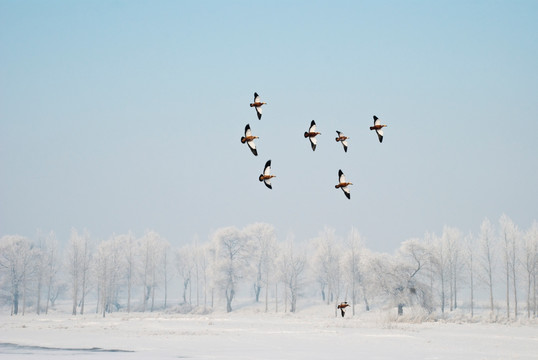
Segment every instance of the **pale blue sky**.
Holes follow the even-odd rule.
[[[259,221],[274,224],[282,241],[292,231],[298,241],[316,236],[324,226],[334,227],[340,237],[356,226],[372,250],[393,251],[405,239],[423,236],[426,231],[441,232],[444,224],[476,232],[484,216],[495,222],[504,212],[525,230],[538,215],[538,1],[442,1],[302,2],[204,1],[0,1],[0,235],[17,234],[34,237],[37,229],[53,230],[65,241],[72,227],[88,229],[93,237],[100,239],[131,230],[140,236],[145,229],[154,229],[175,245],[191,242],[195,235],[204,240],[219,226],[242,226]],[[240,140],[247,122],[257,136],[259,156],[255,158]],[[302,135],[313,118],[319,126],[318,148],[314,153]],[[267,159],[273,160],[273,191],[266,188],[257,179]],[[338,168],[353,182],[350,201],[336,188]],[[369,129],[374,114],[388,125],[382,145]],[[267,103],[261,122],[249,105],[256,90]],[[337,129],[350,136],[348,154],[334,141]]]

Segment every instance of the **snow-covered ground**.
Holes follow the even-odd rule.
[[[181,358],[206,359],[445,359],[538,359],[538,328],[537,324],[520,322],[509,324],[438,322],[411,323],[390,321],[386,312],[362,313],[355,317],[337,318],[331,306],[311,306],[297,314],[281,313],[267,313],[251,308],[240,309],[231,313],[215,312],[205,315],[186,315],[170,313],[113,313],[104,318],[99,315],[70,316],[63,313],[40,315],[10,316],[4,313],[0,315],[0,358],[5,359],[106,359],[176,359]]]

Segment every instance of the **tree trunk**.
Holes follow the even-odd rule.
[[[42,284],[42,275],[40,274],[38,274],[37,293],[36,313],[38,315],[40,315],[41,306],[41,302]]]
[[[127,308],[127,312],[130,313],[131,309],[131,289],[132,285],[131,274],[131,265],[129,265],[128,282],[128,291]]]
[[[261,285],[260,287],[259,282],[258,282],[254,284],[255,298],[255,302],[257,303],[259,302],[259,298],[261,290]]]
[[[290,308],[290,312],[295,313],[296,309],[296,306],[297,296],[295,291],[291,290],[291,299]]]
[[[531,276],[531,272],[528,272],[528,277],[527,296],[527,317],[530,318],[531,306],[531,284],[532,280]]]
[[[278,313],[278,282],[276,282],[275,285],[275,313]]]
[[[474,315],[474,280],[472,266],[472,261],[471,263],[470,282],[470,297],[471,315],[471,319]]]
[[[268,312],[268,293],[269,285],[268,276],[268,272],[267,272],[265,284],[265,312]]]
[[[513,259],[512,271],[513,281],[513,285],[514,305],[514,318],[517,319],[518,313],[518,304],[517,291],[516,272],[516,268],[515,259]]]
[[[368,301],[366,295],[363,295],[363,297],[365,305],[365,309],[366,311],[370,311],[370,309]]]
[[[13,313],[14,315],[18,315],[19,299],[19,295],[18,286],[17,286],[14,291],[13,294]]]
[[[226,290],[227,309],[227,312],[231,312],[232,310],[232,306],[231,306],[235,293],[234,289],[233,288],[229,290]]]
[[[493,290],[492,275],[491,266],[491,262],[489,265],[489,270],[488,274],[489,280],[489,289],[490,307],[491,315],[493,315],[494,311],[494,305]]]
[[[506,316],[509,320],[510,318],[510,268],[508,264],[508,260],[506,260]]]

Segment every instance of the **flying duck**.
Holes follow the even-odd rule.
[[[385,127],[387,127],[387,125],[382,125],[380,120],[379,120],[377,116],[374,115],[373,117],[374,121],[374,126],[372,126],[371,125],[370,130],[375,130],[378,136],[380,144],[383,140],[383,132],[382,128]]]
[[[348,144],[346,140],[350,138],[346,136],[341,132],[340,131],[336,131],[338,136],[335,138],[336,142],[341,142],[343,146],[345,152],[347,152],[347,150]]]
[[[308,131],[304,133],[304,137],[309,139],[311,143],[312,150],[315,151],[317,143],[316,136],[321,134],[320,132],[316,132],[316,124],[314,120],[312,120],[311,123],[310,127]]]
[[[341,303],[336,307],[339,309],[340,309],[342,317],[346,316],[345,315],[345,308],[350,306],[347,302],[343,302]]]
[[[247,143],[248,146],[254,155],[256,156],[258,155],[255,143],[254,144],[254,139],[258,139],[260,137],[256,136],[253,136],[249,125],[248,123],[245,127],[245,136],[241,137],[241,143]]]
[[[254,102],[252,103],[250,103],[250,107],[255,107],[255,111],[256,109],[258,119],[261,120],[262,114],[262,110],[261,106],[267,103],[265,102],[261,102],[260,96],[259,96],[256,91],[254,94]]]
[[[276,177],[275,175],[271,175],[270,173],[271,169],[271,160],[268,160],[265,165],[263,173],[259,176],[259,181],[261,182],[263,181],[268,188],[272,190],[272,186],[270,180],[271,178]]]
[[[339,184],[335,185],[335,188],[341,188],[348,199],[350,199],[350,191],[348,187],[348,185],[354,185],[350,182],[346,182],[346,180],[345,176],[342,171],[343,170],[339,170],[338,174],[339,178]]]

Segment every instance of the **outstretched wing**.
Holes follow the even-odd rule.
[[[260,98],[258,94],[257,93],[256,91],[254,94],[254,103],[259,102],[260,102]]]
[[[382,144],[383,138],[383,130],[381,129],[377,130],[376,128],[376,132],[378,136],[380,144],[381,142]]]
[[[311,143],[312,150],[315,151],[317,143],[317,141],[315,137],[309,137],[309,139]]]
[[[253,142],[255,141],[248,141],[247,144],[254,155],[256,156],[258,155],[255,143]]]
[[[344,140],[343,142],[342,140],[342,144],[344,148],[344,151],[347,152],[348,145],[347,140]]]
[[[269,189],[272,189],[272,187],[270,179],[266,179],[265,178],[264,183]]]
[[[264,169],[264,173],[262,174],[266,175],[270,175],[271,169],[271,160],[268,160],[265,165]]]
[[[377,125],[381,125],[381,122],[378,117],[374,115],[373,117],[374,121],[374,125],[377,126]]]
[[[261,120],[262,114],[262,107],[260,106],[256,106],[255,108],[256,110],[258,119]]]
[[[345,175],[344,174],[341,169],[340,169],[338,173],[339,179],[339,183],[345,183],[346,181]]]
[[[341,188],[343,191],[345,195],[349,200],[350,198],[350,191],[348,186],[343,187]]]
[[[249,124],[248,123],[245,127],[245,137],[253,136],[252,135],[251,129]]]
[[[339,137],[343,136],[343,133],[339,131],[336,131],[338,136]]]
[[[312,120],[311,123],[309,130],[309,132],[316,132],[316,124],[314,120]]]

